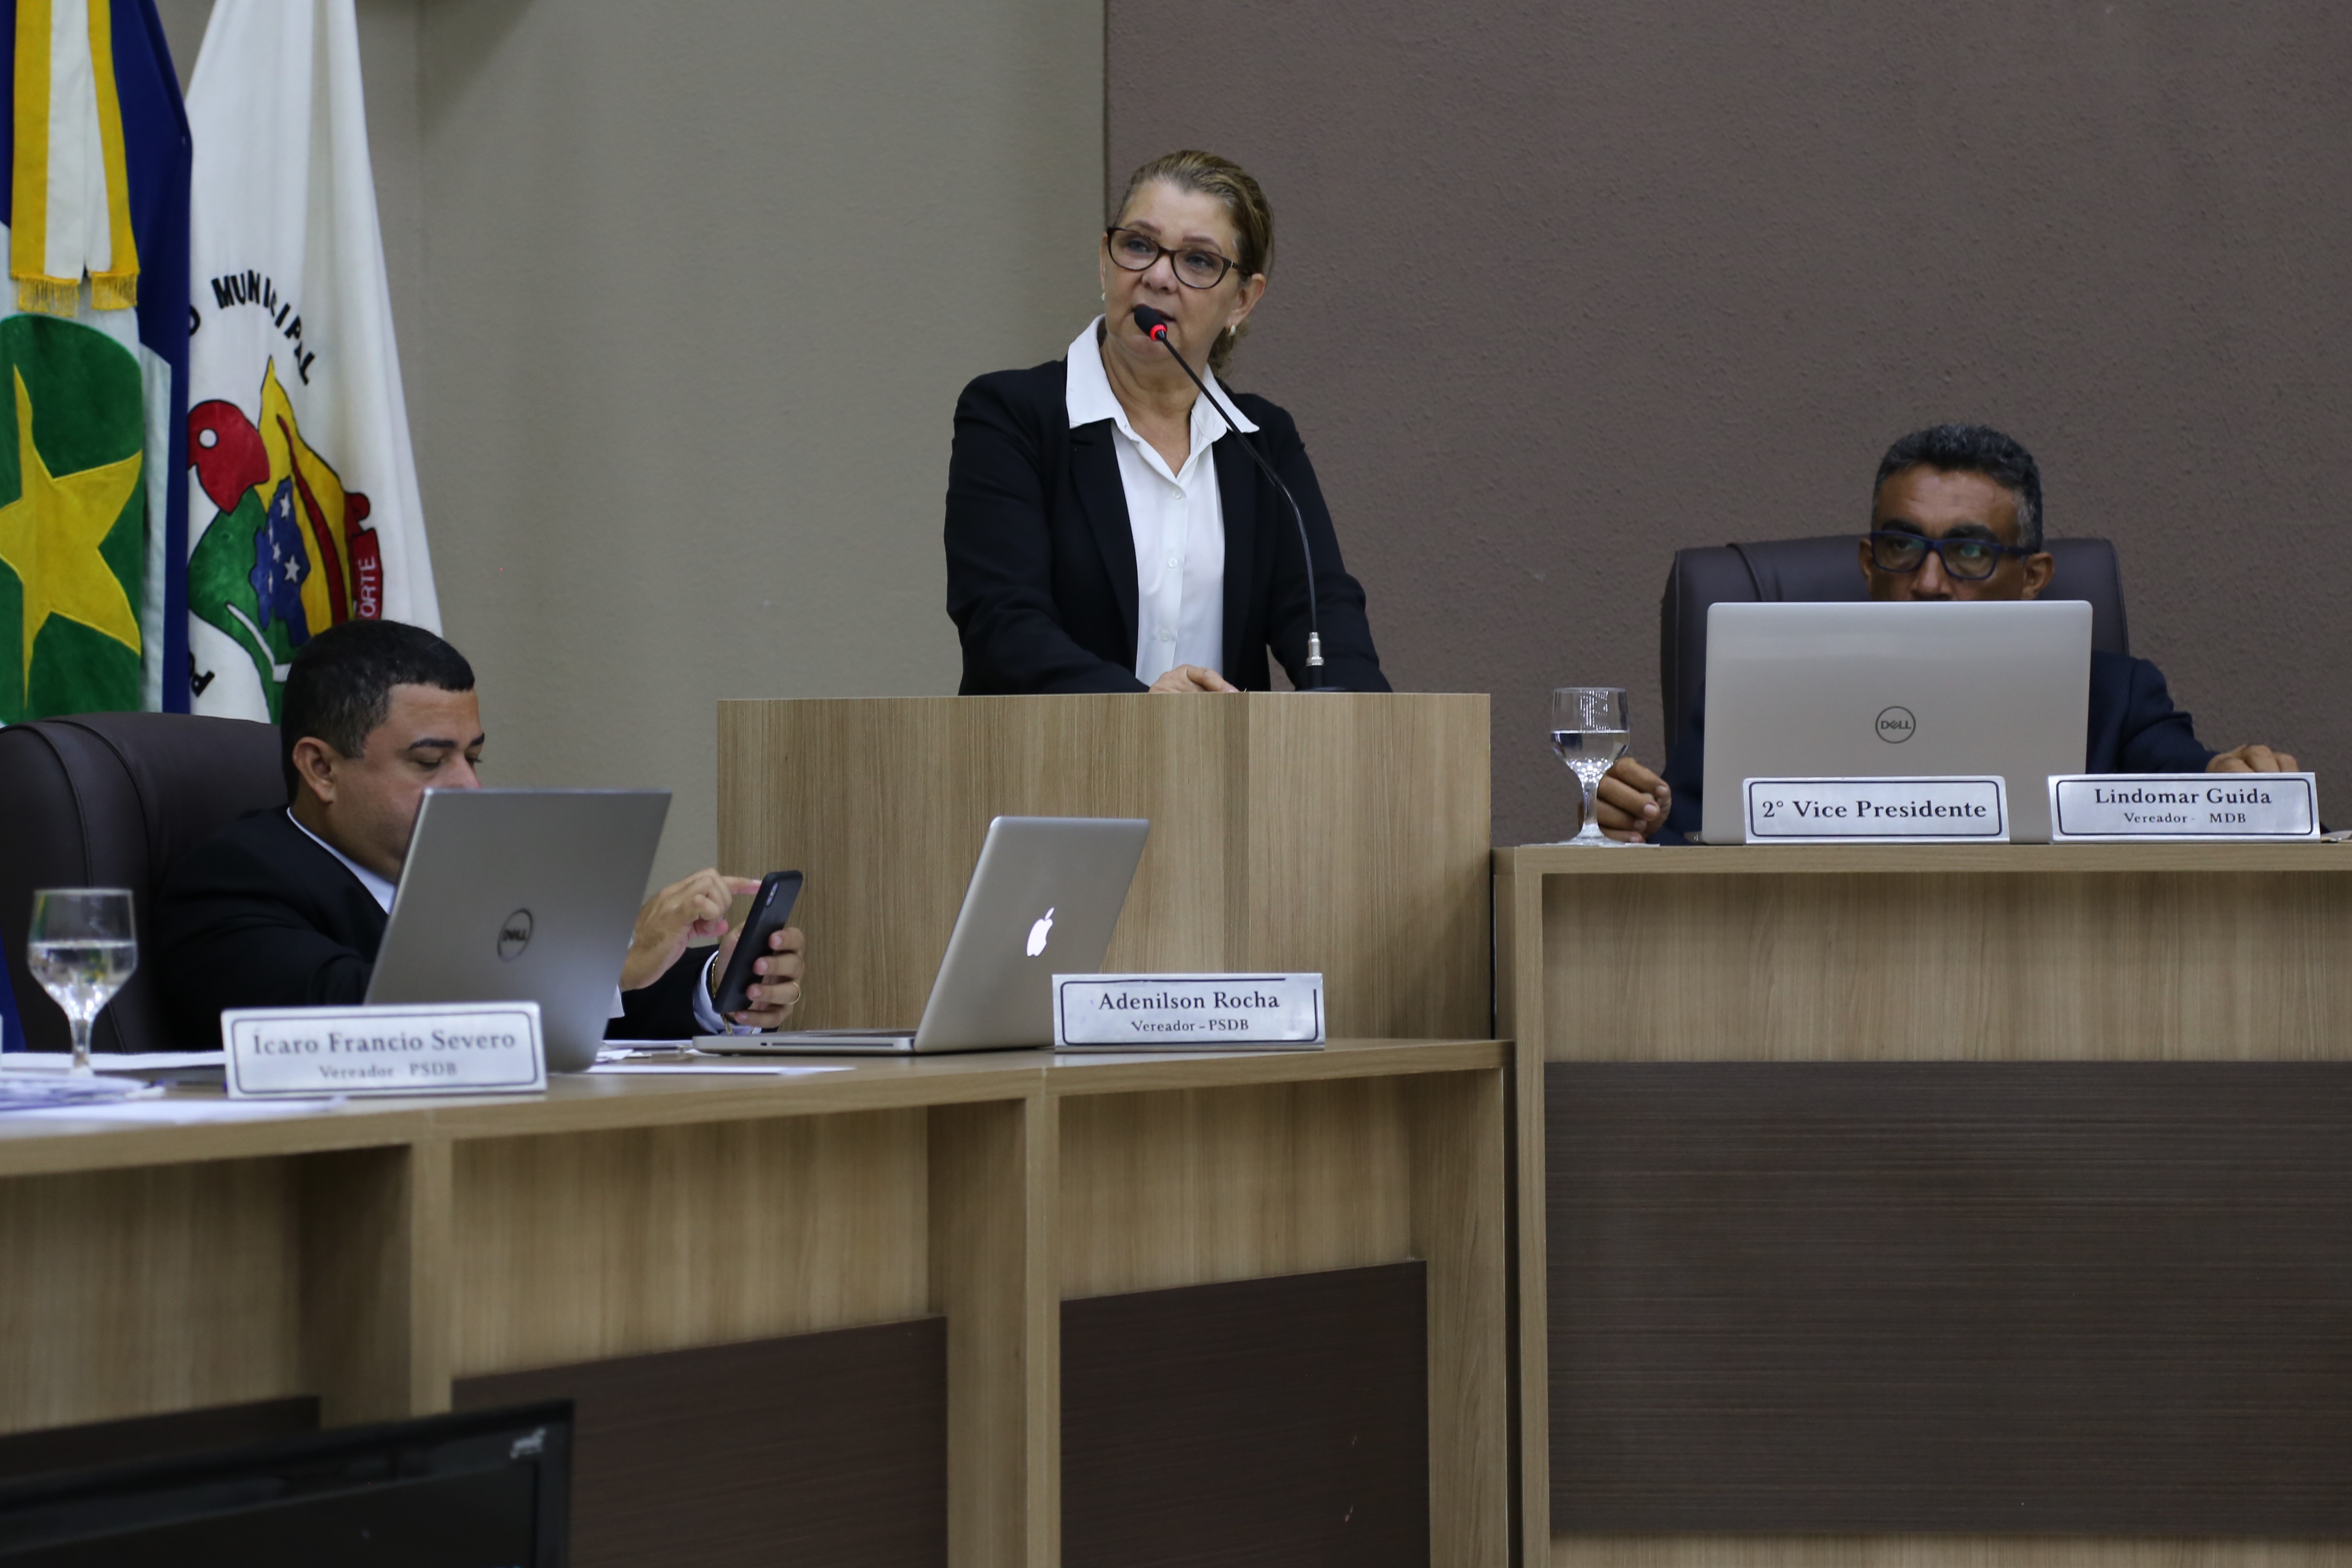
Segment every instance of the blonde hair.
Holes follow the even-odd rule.
[[[1168,153],[1144,163],[1130,175],[1113,222],[1124,218],[1139,190],[1154,182],[1167,182],[1180,190],[1213,196],[1223,205],[1235,228],[1237,245],[1236,269],[1244,279],[1268,272],[1273,247],[1273,221],[1269,205],[1257,182],[1236,163],[1204,151],[1188,150]],[[1210,354],[1210,368],[1222,376],[1239,341],[1249,330],[1245,321],[1239,328],[1221,333]]]

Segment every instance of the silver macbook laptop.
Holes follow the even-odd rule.
[[[2048,774],[2081,773],[2085,757],[2092,606],[2079,600],[1992,603],[1719,603],[1709,609],[1702,835],[1707,843],[1742,842],[1741,782],[1748,777],[1861,777],[1999,773],[2005,778],[2014,841],[2049,841]]]
[[[1047,1046],[1053,1041],[1051,975],[1098,972],[1139,864],[1150,825],[1144,819],[999,816],[992,821],[919,1023],[915,1028],[818,1030],[700,1038],[699,1047],[737,1053],[900,1054]]]
[[[540,1007],[549,1069],[577,1072],[592,1065],[601,1043],[669,804],[667,791],[481,789],[426,792],[365,1000],[371,1004],[536,1001]]]

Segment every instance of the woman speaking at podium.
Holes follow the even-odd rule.
[[[959,399],[945,521],[949,611],[961,634],[964,694],[1267,689],[1269,647],[1297,686],[1385,692],[1359,584],[1346,573],[1321,491],[1291,416],[1263,397],[1227,394],[1217,380],[1267,286],[1272,216],[1256,182],[1234,163],[1202,152],[1175,152],[1138,169],[1097,252],[1105,310],[1075,339],[1064,360],[978,377]]]

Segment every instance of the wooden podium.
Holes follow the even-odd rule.
[[[910,1026],[919,1016],[991,817],[1001,815],[1149,817],[1151,835],[1106,963],[1109,970],[1318,970],[1325,974],[1332,1037],[1484,1037],[1490,1029],[1488,698],[1484,695],[1255,694],[1231,697],[1083,696],[728,701],[719,710],[719,860],[748,876],[796,866],[809,877],[795,921],[810,933],[811,975],[801,1026]]]

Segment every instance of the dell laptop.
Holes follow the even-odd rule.
[[[667,816],[667,790],[427,790],[365,998],[370,1005],[534,1001],[540,1008],[548,1068],[578,1072],[592,1065],[616,1003],[616,987]]]
[[[1753,777],[1867,777],[2000,774],[2005,780],[2013,841],[2049,841],[2048,775],[2081,773],[2085,759],[2092,608],[2086,602],[2053,600],[1986,603],[1720,603],[1709,607],[1702,838],[1711,845],[1743,841],[1743,780]]]
[[[743,1054],[908,1054],[1049,1046],[1053,1043],[1051,981],[1055,973],[1098,973],[1143,851],[1150,824],[1144,819],[997,816],[992,821],[920,1020],[914,1028],[841,1029],[700,1037],[699,1049]]]

